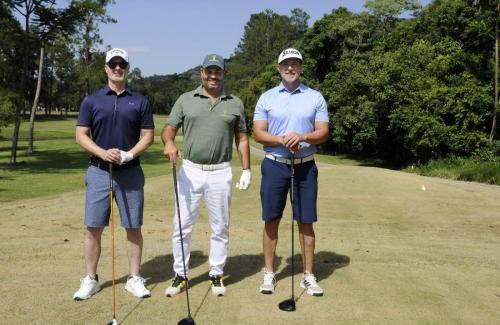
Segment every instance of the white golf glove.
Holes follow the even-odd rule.
[[[134,157],[133,153],[129,151],[124,151],[120,150],[121,158],[121,164],[127,163],[127,162],[131,161]]]
[[[251,170],[249,169],[243,169],[242,172],[240,179],[238,183],[236,183],[236,188],[238,188],[240,190],[247,190],[251,182]]]

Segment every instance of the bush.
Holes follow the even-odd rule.
[[[486,150],[482,150],[481,153],[471,158],[452,157],[433,160],[423,165],[418,166],[415,168],[405,170],[427,176],[446,178],[467,181],[472,181],[500,185],[500,156],[491,156]]]
[[[14,121],[15,113],[15,106],[13,102],[10,98],[6,97],[0,97],[0,127],[4,127],[13,122]]]

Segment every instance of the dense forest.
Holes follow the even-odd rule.
[[[498,0],[437,0],[422,8],[416,0],[366,0],[365,12],[353,13],[341,6],[309,26],[309,15],[300,8],[292,10],[290,15],[280,15],[268,10],[250,15],[240,41],[227,61],[226,88],[243,100],[250,125],[255,104],[262,92],[280,83],[276,69],[276,56],[285,47],[297,47],[305,57],[304,82],[322,92],[327,102],[331,120],[331,134],[327,143],[321,146],[322,153],[339,153],[378,158],[398,167],[451,156],[464,157],[478,157],[483,160],[496,159],[499,153],[498,128],[498,26],[500,11]],[[52,0],[27,1],[1,0],[0,8],[0,127],[29,119],[33,123],[36,108],[50,115],[77,109],[83,97],[104,84],[104,53],[98,50],[101,41],[98,28],[100,24],[116,22],[106,13],[106,7],[114,1],[90,0],[71,0],[67,8],[54,9]],[[137,67],[129,73],[129,82],[133,88],[146,94],[151,100],[155,113],[168,113],[179,95],[197,86],[199,82],[199,67],[174,75],[143,77]],[[16,136],[14,131],[11,163],[15,164]],[[14,12],[20,13],[24,20],[22,24],[14,17]]]

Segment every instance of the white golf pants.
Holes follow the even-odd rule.
[[[208,214],[208,219],[211,230],[209,261],[210,268],[209,275],[222,275],[228,253],[229,228],[232,176],[232,171],[229,163],[224,163],[225,167],[217,170],[202,170],[185,159],[183,165],[179,172],[178,183],[179,202],[186,267],[186,277],[189,273],[190,248],[192,231],[198,218],[203,197],[204,195]],[[182,254],[177,212],[177,206],[173,220],[174,229],[172,239],[172,243],[174,262],[173,268],[175,273],[184,276]]]

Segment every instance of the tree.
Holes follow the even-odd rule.
[[[80,72],[85,85],[85,95],[90,93],[102,84],[97,85],[94,81],[96,70],[95,59],[95,55],[98,51],[95,49],[95,45],[102,44],[102,40],[99,34],[99,29],[98,27],[100,23],[114,23],[117,21],[107,14],[106,7],[110,4],[114,4],[115,0],[72,0],[71,5],[72,6],[79,8],[81,17],[83,18],[82,22],[78,28],[80,34],[75,40],[78,44],[80,55],[83,59],[83,68]],[[104,62],[101,63],[103,64],[98,67],[102,75],[102,69]]]
[[[421,6],[417,0],[366,0],[364,7],[368,9],[371,14],[372,14],[382,21],[393,21],[401,15],[404,11],[409,11],[413,13],[417,13]]]
[[[10,164],[14,166],[17,162],[17,147],[19,135],[19,130],[21,122],[21,112],[24,106],[26,91],[26,84],[30,46],[30,34],[32,15],[38,7],[49,6],[54,4],[56,0],[5,0],[8,6],[18,12],[24,19],[24,35],[23,46],[24,50],[23,59],[23,66],[21,78],[21,86],[20,95],[18,99],[15,114],[15,120],[14,131],[12,141]]]
[[[495,26],[495,30],[493,38],[495,39],[495,57],[494,80],[494,106],[492,114],[492,120],[489,138],[490,143],[492,143],[495,137],[498,111],[499,99],[499,46],[500,38],[499,31],[500,9],[500,2],[495,3],[490,1],[478,0],[473,0],[474,5],[479,6],[479,9],[483,12],[486,17],[483,21]]]
[[[279,15],[268,9],[263,12],[251,15],[249,21],[246,23],[243,36],[235,50],[235,54],[229,59],[227,65],[228,77],[225,83],[228,89],[236,93],[243,88],[254,78],[265,69],[268,64],[275,61],[280,51],[288,47],[293,46],[294,42],[302,36],[307,27],[308,14],[302,10],[297,8],[292,10],[292,16]]]
[[[398,18],[402,13],[407,11],[411,12],[415,17],[421,8],[421,6],[417,0],[366,0],[364,7],[372,14],[382,23],[383,31],[384,31],[383,36],[394,26]]]
[[[27,150],[30,154],[33,152],[35,115],[38,105],[42,83],[43,72],[44,52],[44,47],[46,46],[59,37],[67,37],[75,32],[75,27],[78,22],[79,17],[77,12],[73,6],[66,9],[56,9],[44,7],[38,7],[35,11],[35,16],[34,20],[35,24],[35,34],[40,42],[39,66],[37,76],[37,84],[30,116],[29,141]]]

